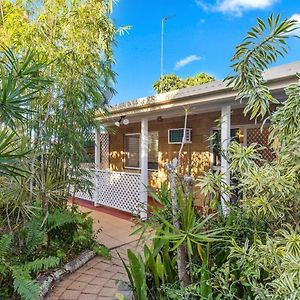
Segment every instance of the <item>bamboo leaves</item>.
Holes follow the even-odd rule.
[[[44,78],[39,75],[44,69],[46,65],[43,63],[39,63],[35,61],[35,54],[33,51],[29,51],[24,55],[18,57],[10,48],[5,48],[1,54],[1,61],[0,59],[1,66],[0,73],[1,71],[0,88],[0,120],[9,126],[13,129],[17,128],[17,123],[25,121],[28,114],[33,112],[30,108],[30,102],[37,98],[38,93],[45,89],[49,85],[50,81]]]

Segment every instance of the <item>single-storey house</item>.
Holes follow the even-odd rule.
[[[95,165],[91,168],[90,173],[94,180],[94,193],[92,198],[85,193],[78,193],[76,196],[94,201],[98,205],[104,205],[129,212],[137,209],[141,203],[147,203],[147,186],[159,187],[166,178],[165,163],[170,161],[178,155],[183,135],[185,109],[188,109],[186,137],[182,155],[182,161],[181,174],[192,175],[196,177],[205,170],[212,169],[216,170],[220,169],[226,174],[224,180],[230,183],[230,175],[228,169],[228,162],[220,157],[218,149],[214,148],[209,137],[214,133],[219,133],[222,147],[226,148],[231,137],[245,145],[256,143],[267,147],[261,154],[268,160],[272,160],[275,156],[268,147],[268,124],[261,131],[261,125],[243,114],[244,104],[236,100],[236,93],[222,81],[218,80],[212,82],[122,103],[111,107],[108,115],[98,114],[97,119],[105,126],[105,130],[97,129],[95,136]],[[281,101],[286,100],[285,87],[298,81],[296,74],[300,69],[300,61],[270,68],[265,74],[265,79],[272,94]],[[203,200],[200,191],[196,191],[196,198],[200,205]],[[221,118],[221,130],[217,128],[216,120]],[[145,217],[145,211],[141,215]]]

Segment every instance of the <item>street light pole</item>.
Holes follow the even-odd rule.
[[[164,59],[164,30],[165,24],[167,20],[173,17],[174,16],[164,16],[163,18],[162,16],[161,29],[161,55],[160,78],[161,83],[160,86],[160,93],[163,89],[163,85],[162,80],[163,75]]]
[[[168,18],[164,16],[162,19],[161,26],[161,68],[160,77],[162,80],[163,72],[163,67],[164,51],[164,26],[167,19]]]

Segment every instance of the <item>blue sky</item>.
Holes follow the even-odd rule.
[[[118,74],[116,88],[118,94],[111,100],[113,104],[154,94],[152,83],[160,77],[160,46],[161,20],[163,16],[175,16],[166,22],[165,32],[164,73],[175,73],[179,76],[186,77],[203,71],[213,75],[217,79],[223,79],[230,71],[230,58],[234,52],[234,48],[243,38],[251,26],[255,25],[257,16],[265,20],[272,13],[281,13],[283,18],[289,18],[293,16],[300,21],[300,0],[153,0],[149,1],[141,0],[120,0],[114,9],[113,18],[117,26],[126,25],[131,25],[132,29],[125,35],[117,38],[117,45],[115,49],[115,70]],[[292,62],[300,59],[300,40],[294,39],[289,42],[289,53],[285,59],[280,59],[277,64]]]

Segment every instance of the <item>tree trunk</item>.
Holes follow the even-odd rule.
[[[181,157],[186,137],[187,120],[188,114],[188,110],[189,109],[185,108],[184,131],[180,149],[178,154],[178,158],[174,158],[171,164],[165,164],[169,175],[172,205],[173,225],[176,229],[180,230],[181,225],[179,219],[179,213],[177,197],[176,190],[176,169],[180,170],[180,165]],[[179,280],[182,287],[188,286],[190,282],[187,266],[188,266],[187,253],[186,245],[182,244],[177,248],[177,264]]]
[[[177,166],[177,159],[173,159],[173,164],[170,164],[168,169],[169,171],[170,187],[171,191],[172,205],[173,225],[176,229],[180,229],[180,223],[178,213],[178,204],[177,200],[176,187],[175,170]],[[182,286],[182,287],[186,287],[189,283],[189,277],[187,271],[187,253],[186,248],[184,244],[182,244],[178,247],[177,252],[177,264],[179,280]]]

